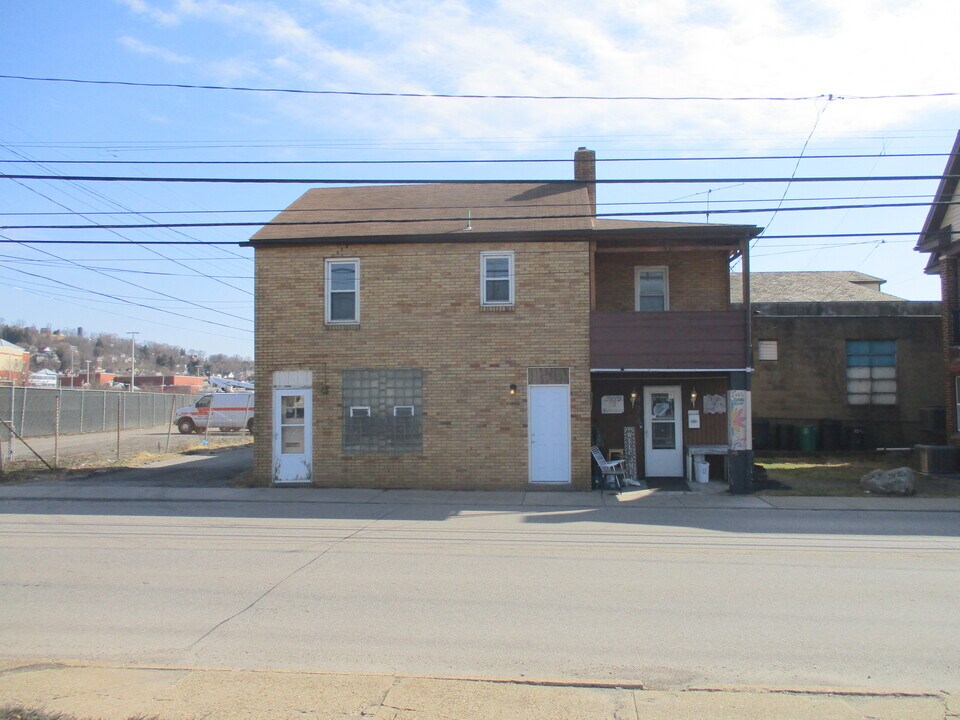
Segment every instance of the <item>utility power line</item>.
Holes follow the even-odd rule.
[[[200,165],[225,166],[316,165],[327,166],[352,165],[476,165],[535,164],[570,164],[571,158],[527,159],[432,159],[398,160],[377,159],[373,160],[50,160],[46,159],[29,161],[49,165],[135,165],[158,166],[196,166]],[[596,158],[597,164],[616,163],[744,161],[866,159],[929,158],[948,157],[951,153],[877,153],[798,155],[697,156],[638,157],[626,158]],[[12,159],[0,159],[0,163],[9,164],[24,162]]]
[[[137,176],[58,175],[11,174],[0,174],[0,179],[100,182],[193,183],[352,185],[460,185],[464,184],[483,185],[521,184],[566,185],[585,184],[581,182],[569,179],[470,179],[372,178],[353,179],[335,178],[254,178],[232,177],[189,177],[181,176],[161,177]],[[944,178],[956,179],[959,175],[887,175],[883,176],[837,176],[787,177],[651,178],[597,179],[589,182],[601,185],[661,184],[694,184],[852,182],[938,181]]]
[[[837,101],[842,100],[877,100],[930,98],[959,96],[960,92],[915,93],[867,95],[822,93],[817,95],[795,96],[696,96],[612,95],[546,95],[524,94],[472,94],[342,90],[323,90],[291,88],[210,85],[179,83],[162,83],[0,74],[0,79],[36,82],[128,87],[157,88],[262,93],[391,98],[506,100],[572,100],[595,101],[664,101],[668,102],[685,101],[733,102],[753,101],[776,102],[791,102],[817,100]]]

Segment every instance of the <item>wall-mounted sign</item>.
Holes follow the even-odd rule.
[[[622,414],[624,411],[624,395],[609,395],[601,397],[601,414]]]
[[[687,411],[688,419],[688,428],[693,429],[700,429],[700,415],[699,411],[693,410]]]
[[[722,395],[705,395],[703,398],[704,414],[723,414],[727,412],[726,398]]]
[[[734,450],[752,450],[751,399],[750,392],[745,390],[729,390],[728,395],[728,429],[729,449]]]

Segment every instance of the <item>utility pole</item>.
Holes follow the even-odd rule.
[[[87,368],[86,371],[86,384],[89,386],[87,387],[91,386],[90,374],[90,370],[91,360],[87,360],[86,363]]]
[[[131,391],[135,391],[135,336],[140,333],[137,331],[130,331],[126,334],[131,334],[131,346],[132,350],[131,359],[131,378],[130,387]]]

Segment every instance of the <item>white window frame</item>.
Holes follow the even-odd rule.
[[[393,417],[415,417],[415,406],[411,405],[393,405]],[[402,413],[398,413],[398,410],[409,411],[409,414]]]
[[[515,305],[515,276],[514,251],[490,251],[480,253],[480,280],[481,306],[498,306],[503,307]],[[509,296],[507,301],[488,301],[486,296],[487,270],[487,259],[507,258],[508,262],[508,294]]]
[[[669,266],[635,266],[634,271],[634,286],[635,308],[635,312],[658,312],[660,311],[640,310],[640,286],[639,277],[640,273],[657,271],[663,273],[663,277],[664,295],[663,293],[664,305],[663,312],[669,311],[670,307],[669,296]]]
[[[325,260],[324,292],[325,323],[331,325],[355,325],[360,323],[360,258],[329,258]],[[331,297],[334,292],[343,293],[348,291],[333,291],[331,278],[332,266],[339,264],[353,264],[355,269],[355,288],[353,292],[355,296],[355,318],[350,320],[331,320]]]
[[[371,406],[351,406],[349,410],[350,417],[372,417]]]

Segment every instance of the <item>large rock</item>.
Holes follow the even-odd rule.
[[[888,470],[874,470],[864,475],[860,481],[860,487],[868,492],[891,495],[913,495],[915,486],[915,476],[913,470],[907,466]]]

